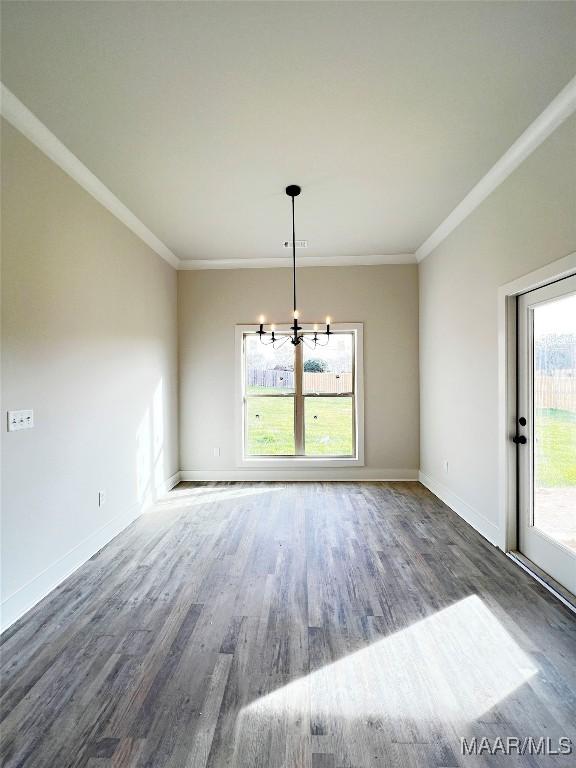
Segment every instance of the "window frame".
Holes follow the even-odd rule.
[[[298,420],[296,410],[299,403],[304,410],[306,398],[324,397],[351,398],[353,402],[353,435],[355,451],[352,456],[306,456],[302,455],[250,456],[246,454],[245,412],[246,406],[244,339],[246,335],[257,334],[258,327],[254,325],[236,325],[235,330],[235,408],[236,416],[235,433],[237,466],[258,469],[334,467],[364,466],[364,398],[363,375],[363,323],[337,323],[330,326],[334,332],[352,332],[354,340],[353,381],[352,393],[340,394],[305,394],[299,390],[304,379],[295,369],[295,385],[294,392],[289,394],[273,394],[251,395],[250,398],[267,397],[291,398],[294,403],[295,433],[295,451],[301,446],[302,435],[297,435],[297,424],[304,426],[305,413]],[[290,333],[290,325],[276,324],[276,331],[278,335]]]

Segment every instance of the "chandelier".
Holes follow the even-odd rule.
[[[291,198],[292,216],[292,262],[293,284],[293,324],[290,328],[291,334],[277,337],[274,325],[270,326],[269,332],[264,329],[265,318],[260,315],[258,332],[261,342],[279,348],[289,339],[294,346],[304,343],[311,348],[318,346],[327,346],[332,332],[330,328],[331,317],[326,317],[326,331],[319,332],[317,323],[308,330],[299,325],[299,312],[297,308],[296,275],[296,247],[295,224],[295,197],[301,193],[301,187],[297,185],[288,185],[285,190],[287,195]],[[326,337],[325,343],[320,342],[319,336]],[[270,339],[265,338],[270,334]]]

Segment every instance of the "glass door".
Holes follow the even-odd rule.
[[[576,275],[525,294],[518,298],[518,419],[517,436],[519,472],[519,550],[530,560],[571,592],[576,595]]]

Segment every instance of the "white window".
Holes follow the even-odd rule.
[[[363,465],[362,350],[362,324],[341,324],[333,327],[329,340],[319,334],[319,344],[315,348],[311,341],[294,346],[290,340],[288,327],[280,327],[276,332],[276,344],[262,343],[254,326],[237,327],[237,378],[239,458],[241,464],[250,466],[355,465]],[[271,342],[269,333],[263,341]]]

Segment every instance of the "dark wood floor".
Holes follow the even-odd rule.
[[[576,738],[576,619],[565,607],[417,483],[182,484],[153,512],[136,521],[3,636],[2,742],[4,767],[174,768],[327,768],[575,765],[575,757],[462,757],[460,737],[525,737]]]

